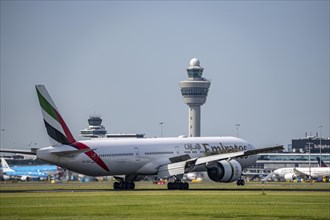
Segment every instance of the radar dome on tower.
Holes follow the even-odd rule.
[[[200,66],[200,61],[196,58],[192,58],[190,61],[190,66]]]
[[[192,58],[190,61],[188,68],[187,66],[187,71],[189,78],[201,78],[203,73],[203,69],[204,70],[200,65],[200,63],[199,59],[195,58]]]

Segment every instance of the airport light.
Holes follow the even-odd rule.
[[[320,153],[320,162],[322,159],[322,153],[321,155],[322,151],[322,145],[321,141],[322,137],[322,127],[324,126],[320,125],[318,128],[320,129],[319,136],[320,145],[319,143]]]
[[[0,148],[3,148],[4,144],[4,134],[5,130],[3,127],[1,130],[1,147]],[[2,152],[1,155],[2,156],[3,156]]]
[[[312,142],[311,142],[312,137],[309,138],[310,141],[308,143],[307,141],[309,152],[309,180],[311,180],[311,170],[310,155],[310,145],[314,143]]]
[[[3,127],[1,130],[1,147],[5,146],[4,145],[4,134],[5,130]]]
[[[241,124],[237,124],[235,125],[237,133],[236,131],[237,134],[237,137],[239,137],[238,132],[240,125]]]
[[[160,122],[159,124],[161,129],[161,137],[163,137],[163,128],[164,122]]]

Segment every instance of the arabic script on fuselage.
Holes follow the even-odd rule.
[[[198,144],[198,143],[196,144],[185,144],[184,146],[185,150],[191,150],[189,151],[200,150],[204,150],[205,155],[210,155],[219,154],[230,153],[234,152],[245,151],[247,150],[247,146],[237,145],[236,144],[232,145],[224,145],[221,143],[218,144],[220,145],[211,145],[207,143]]]

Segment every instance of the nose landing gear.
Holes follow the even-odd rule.
[[[244,186],[245,185],[245,181],[244,178],[241,178],[237,180],[237,185],[240,186]]]

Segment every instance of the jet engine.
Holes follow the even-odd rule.
[[[293,181],[296,177],[297,176],[293,173],[288,173],[284,175],[284,179],[287,181]]]
[[[20,179],[22,181],[29,181],[31,179],[27,176],[21,176]]]
[[[212,181],[217,182],[232,182],[237,180],[241,178],[242,172],[242,168],[239,162],[235,160],[229,160],[231,161],[223,160],[221,161],[216,162],[216,163],[211,165],[207,165],[207,172],[208,176]]]

